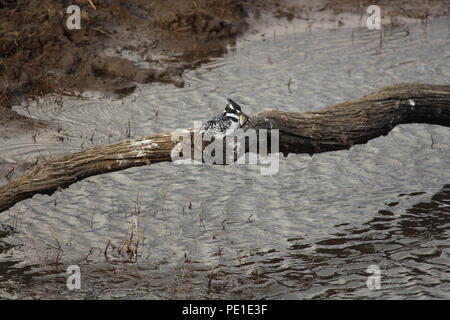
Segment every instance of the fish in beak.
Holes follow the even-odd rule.
[[[239,116],[239,122],[241,127],[245,125],[246,123],[250,121],[250,117],[244,113],[242,111]]]

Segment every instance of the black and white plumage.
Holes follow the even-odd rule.
[[[240,105],[227,97],[227,103],[224,109],[223,113],[217,116],[211,120],[204,123],[202,127],[199,132],[201,134],[207,134],[211,136],[217,137],[221,137],[231,135],[238,129],[242,127],[246,122],[250,120],[249,116],[242,112]]]

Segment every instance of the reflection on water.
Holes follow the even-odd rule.
[[[38,195],[15,206],[0,217],[0,223],[17,224],[19,233],[5,239],[12,247],[0,252],[0,297],[178,298],[449,298],[450,212],[450,137],[448,128],[421,124],[400,125],[387,135],[348,150],[313,155],[290,155],[280,160],[280,172],[274,176],[261,176],[258,167],[158,164],[88,178],[50,196]],[[224,98],[229,96],[241,103],[249,114],[275,108],[288,111],[309,111],[366,94],[383,85],[402,82],[447,83],[450,78],[448,25],[446,19],[434,20],[425,34],[419,26],[411,26],[409,36],[402,30],[388,30],[382,49],[377,34],[364,30],[341,29],[307,33],[287,33],[274,39],[255,40],[241,44],[227,55],[185,75],[186,88],[177,89],[167,85],[153,84],[122,100],[109,102],[102,99],[48,98],[43,103],[16,107],[19,112],[50,122],[61,131],[38,134],[35,144],[29,136],[1,142],[2,161],[15,163],[126,138],[192,126],[195,120],[208,119],[217,113]],[[66,269],[69,264],[80,264],[82,272],[82,290],[75,292],[65,289]],[[127,251],[137,212],[141,239],[138,249],[138,263],[131,263]],[[371,291],[366,287],[367,267],[375,264],[381,268],[381,290]]]

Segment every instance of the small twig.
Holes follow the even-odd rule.
[[[289,93],[293,93],[292,92],[290,87],[292,82],[292,78],[289,78],[288,85],[288,89]]]
[[[381,25],[380,30],[380,34],[379,32],[380,38],[380,44],[379,42],[380,46],[380,49],[383,48],[383,39],[384,41],[383,32],[383,28]]]
[[[91,247],[88,253],[84,258],[82,261],[83,263],[83,261],[87,261],[88,257],[92,254],[94,248]]]
[[[119,43],[122,43],[119,40],[107,32],[98,28],[92,27],[90,28],[93,30],[99,32],[107,36],[113,40]]]
[[[93,144],[94,135],[96,131],[96,128],[94,128],[90,139],[91,143]]]
[[[111,240],[109,239],[104,251],[104,255],[107,261],[108,260],[109,262],[109,259],[107,255],[107,251],[111,243]]]
[[[126,134],[127,138],[129,138],[130,140],[131,136],[131,120],[128,120],[126,130]]]
[[[60,244],[57,238],[55,238],[56,241],[58,245],[57,252],[57,256],[55,258],[55,263],[58,264],[60,259],[62,249]]]
[[[9,180],[12,173],[15,171],[16,167],[12,167],[5,175],[5,177]]]
[[[94,4],[93,4],[91,0],[88,0],[88,2],[95,11],[96,9],[96,8]]]
[[[213,277],[213,273],[211,272],[209,276],[208,285],[208,295],[211,291],[211,286]]]
[[[138,234],[138,237],[134,251],[134,262],[137,262],[138,260],[138,249],[140,240],[139,236],[139,232]]]
[[[225,290],[225,289],[232,278],[232,276],[229,277],[229,278],[223,286],[222,289],[222,291]]]

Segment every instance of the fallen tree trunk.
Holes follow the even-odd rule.
[[[372,139],[386,134],[397,125],[411,123],[421,123],[436,124],[444,126],[450,126],[450,85],[399,84],[382,88],[376,92],[353,101],[340,103],[329,107],[318,112],[285,112],[276,110],[260,113],[253,120],[249,127],[258,128],[278,128],[280,132],[280,152],[286,153],[314,153],[347,149],[356,144],[362,144]]]
[[[356,144],[365,143],[369,140],[388,133],[395,125],[410,123],[426,123],[450,126],[450,85],[399,84],[382,88],[377,92],[353,101],[340,103],[317,112],[284,112],[275,110],[259,113],[252,120],[248,127],[256,129],[279,129],[279,151],[283,153],[313,153],[347,149]],[[51,194],[55,191],[90,176],[160,162],[171,161],[171,153],[176,144],[172,139],[172,133],[162,133],[130,141],[126,141],[104,146],[98,146],[75,153],[54,157],[37,164],[21,176],[5,185],[0,187],[0,212],[7,210],[15,204],[36,194]]]

